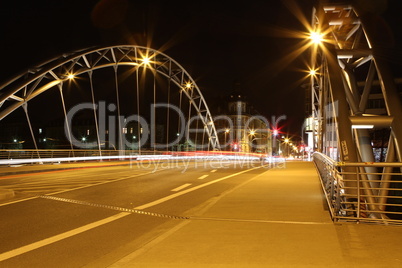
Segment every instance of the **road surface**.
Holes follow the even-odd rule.
[[[0,267],[95,267],[101,263],[113,263],[162,235],[182,222],[187,220],[210,203],[215,198],[252,179],[263,172],[267,171],[267,167],[258,162],[228,162],[192,161],[185,160],[176,162],[109,162],[101,164],[61,165],[50,168],[46,166],[42,172],[37,170],[33,173],[8,173],[0,177],[0,188],[15,190],[14,199],[3,200],[0,206],[0,242]]]

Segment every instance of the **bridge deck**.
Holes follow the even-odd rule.
[[[394,226],[342,223],[333,223],[330,218],[313,162],[294,162],[280,165],[276,168],[268,170],[236,188],[217,197],[204,207],[191,214],[192,219],[183,221],[160,237],[115,263],[112,267],[317,267],[402,267],[402,255],[401,248],[402,226]],[[0,175],[12,175],[11,169],[0,169]],[[70,164],[64,168],[79,168],[82,164]],[[58,169],[56,165],[48,169]],[[104,162],[92,165],[104,165]]]
[[[163,236],[152,242],[144,248],[120,260],[113,267],[261,267],[402,267],[402,254],[400,250],[402,231],[402,227],[343,223],[333,223],[325,206],[316,170],[311,162],[287,162],[285,167],[269,170],[212,202],[199,213],[200,218],[184,222]]]

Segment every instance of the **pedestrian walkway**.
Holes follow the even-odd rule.
[[[402,267],[402,226],[390,226],[344,223],[333,223],[326,208],[316,171],[312,162],[288,162],[281,168],[268,170],[247,183],[242,185],[218,198],[196,214],[193,219],[181,223],[163,235],[112,265],[111,267]]]

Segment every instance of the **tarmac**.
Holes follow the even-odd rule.
[[[116,261],[98,267],[306,267],[402,267],[402,226],[346,223],[334,223],[331,218],[324,199],[318,175],[312,162],[289,161],[284,164],[269,170],[207,202],[199,208],[188,213],[189,220],[184,220],[139,249]],[[0,167],[0,176],[11,176],[29,170],[33,167],[18,167],[13,171],[8,167]],[[57,165],[38,166],[38,171],[58,169]],[[89,163],[66,165],[62,168],[81,168]],[[93,166],[107,164],[94,164]]]
[[[257,267],[402,267],[402,226],[395,226],[343,223],[334,223],[331,219],[324,200],[318,175],[312,162],[288,162],[282,167],[269,170],[208,203],[194,215],[186,215],[192,218],[183,222],[138,250],[121,259],[109,267]]]

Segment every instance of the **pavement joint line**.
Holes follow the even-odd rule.
[[[163,218],[180,219],[189,219],[189,217],[170,215],[159,213],[144,211],[142,210],[125,208],[116,206],[100,204],[77,200],[59,197],[44,195],[38,195],[39,198],[47,199],[52,200],[63,202],[76,204],[94,207],[102,208],[119,211],[138,214],[146,215],[151,216]]]
[[[292,224],[311,225],[324,225],[333,224],[333,222],[317,222],[299,221],[279,220],[273,220],[253,219],[246,219],[226,218],[222,218],[206,217],[190,216],[189,219],[192,220],[197,220],[214,221],[218,221],[237,222],[241,222],[260,223],[264,223],[285,224]]]

